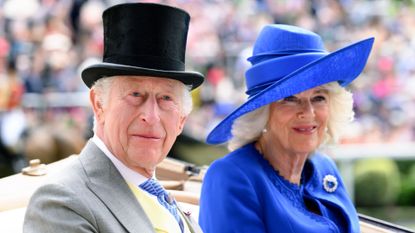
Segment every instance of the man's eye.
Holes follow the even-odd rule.
[[[169,96],[165,95],[161,97],[163,99],[161,100],[170,101],[173,99]]]
[[[137,92],[133,92],[131,95],[135,97],[140,97],[141,95],[141,93]]]

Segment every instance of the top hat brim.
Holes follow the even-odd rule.
[[[231,113],[212,130],[205,141],[210,144],[217,144],[224,143],[233,137],[231,132],[233,123],[237,118],[247,113],[278,100],[297,94],[312,88],[326,84],[330,82],[338,81],[341,86],[346,86],[352,81],[363,71],[371,50],[375,38],[368,38],[338,50],[304,66],[272,84],[263,90],[252,96],[243,104]]]
[[[102,62],[104,63],[95,64],[90,66],[83,70],[81,75],[84,82],[90,89],[98,79],[105,77],[116,76],[147,76],[163,78],[167,78],[177,80],[187,85],[191,86],[191,90],[192,90],[198,87],[203,83],[204,77],[203,75],[197,72],[187,71],[172,71],[152,69],[140,67],[108,63]]]

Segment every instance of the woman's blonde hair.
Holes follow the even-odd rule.
[[[322,144],[335,144],[347,126],[354,118],[353,101],[352,93],[339,85],[338,82],[332,82],[321,86],[328,90],[330,99],[329,104],[329,120],[324,140]],[[260,136],[267,123],[269,115],[269,105],[266,105],[240,117],[234,121],[231,132],[233,136],[228,143],[228,149],[232,151],[258,139]]]

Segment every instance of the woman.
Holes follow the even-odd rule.
[[[267,25],[261,32],[254,46],[253,56],[248,59],[253,65],[246,73],[246,80],[248,100],[220,123],[208,136],[207,143],[214,144],[228,142],[228,147],[232,152],[228,155],[214,162],[207,171],[202,188],[199,222],[205,233],[247,232],[251,233],[260,232],[359,232],[359,224],[356,211],[347,193],[334,162],[328,157],[318,152],[319,147],[326,143],[335,142],[342,130],[353,117],[352,94],[344,88],[361,73],[367,61],[374,39],[370,38],[351,45],[332,53],[325,51],[322,40],[317,34],[294,26],[284,25]]]

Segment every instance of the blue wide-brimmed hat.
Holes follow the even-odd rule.
[[[231,139],[232,135],[231,131],[234,120],[247,113],[266,105],[284,98],[333,81],[338,81],[341,86],[345,87],[357,77],[362,71],[366,63],[375,38],[369,38],[350,45],[331,53],[325,50],[323,42],[320,36],[310,31],[295,26],[278,24],[264,26],[255,43],[253,50],[253,56],[247,59],[253,64],[246,72],[246,81],[248,100],[219,123],[210,133],[207,138],[207,143],[212,144],[216,144],[223,143]]]

